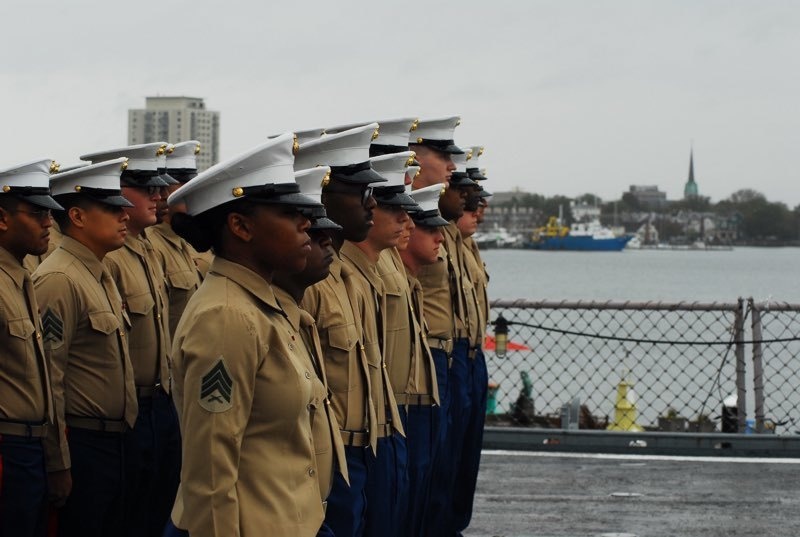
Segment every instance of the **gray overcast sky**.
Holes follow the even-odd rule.
[[[462,115],[456,142],[486,145],[482,163],[488,170],[492,190],[522,189],[547,195],[593,192],[606,199],[617,199],[630,184],[658,184],[670,199],[680,198],[687,174],[690,143],[694,141],[696,175],[701,193],[717,201],[746,186],[793,207],[799,203],[798,175],[800,2],[761,0],[583,1],[335,2],[192,1],[4,0],[0,6],[0,107],[0,167],[45,155],[68,165],[84,152],[126,145],[127,109],[144,107],[144,96],[179,94],[204,97],[208,108],[222,112],[221,153],[224,158],[253,147],[275,132],[393,117]]]

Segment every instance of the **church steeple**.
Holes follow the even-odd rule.
[[[698,187],[694,177],[693,152],[693,146],[690,150],[690,160],[688,180],[687,181],[684,188],[684,199],[694,198],[698,196]]]

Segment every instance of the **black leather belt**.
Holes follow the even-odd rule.
[[[435,402],[431,394],[395,394],[395,399],[398,406],[411,406],[415,405],[422,406],[431,406],[435,404]]]
[[[156,384],[147,386],[136,386],[136,393],[138,398],[147,397],[152,397],[161,391],[163,391],[162,385],[159,381]]]
[[[342,441],[345,447],[366,447],[369,443],[369,433],[366,431],[356,431],[340,430]]]

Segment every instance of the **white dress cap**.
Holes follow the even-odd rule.
[[[410,143],[424,145],[441,152],[453,154],[458,154],[463,152],[454,142],[454,130],[460,123],[460,117],[456,116],[451,117],[419,120],[417,128],[411,138]]]
[[[225,203],[248,196],[275,203],[282,203],[300,206],[317,206],[312,200],[300,194],[294,179],[293,158],[294,134],[285,133],[251,150],[209,168],[171,194],[167,200],[170,205],[186,203],[188,215],[197,215]],[[277,188],[273,185],[279,185],[292,188]]]
[[[415,153],[411,150],[398,153],[391,153],[370,158],[371,167],[387,181],[384,183],[380,183],[374,186],[373,194],[378,204],[403,205],[415,210],[416,202],[406,194],[406,187],[405,182],[408,167],[414,162]]]
[[[124,156],[116,159],[104,161],[96,164],[74,167],[70,170],[57,173],[50,178],[50,185],[51,191],[54,196],[69,194],[81,194],[100,202],[116,206],[130,207],[134,205],[121,196],[120,179],[121,174],[127,167],[127,160]]]
[[[36,160],[13,166],[0,171],[0,195],[9,194],[25,200],[30,203],[47,208],[59,210],[63,208],[50,197],[49,186],[50,174],[57,170],[57,164],[51,159],[40,158]]]
[[[321,196],[323,187],[328,184],[330,177],[330,168],[327,166],[319,166],[321,167],[312,168],[298,171],[294,173],[295,180],[299,186],[301,193],[316,201],[317,203],[321,203]]]
[[[378,146],[393,152],[407,151],[411,132],[417,129],[418,119],[414,118],[401,118],[375,121],[379,124],[379,136],[371,142],[372,147]],[[363,122],[347,125],[334,127],[326,129],[327,134],[333,134],[368,124],[373,122]]]
[[[196,159],[196,155],[201,152],[201,143],[195,140],[190,140],[175,144],[169,147],[166,152],[166,168],[169,170],[184,170],[191,171],[197,169]]]
[[[472,154],[472,149],[467,149],[465,152],[451,155],[452,160],[456,167],[456,168],[451,175],[449,182],[451,186],[471,186],[477,184],[471,180],[469,172],[467,170],[468,162]]]
[[[411,196],[419,207],[418,211],[409,213],[416,224],[425,226],[434,227],[447,226],[448,222],[440,216],[438,205],[440,199],[446,188],[441,184],[436,184],[412,191]]]
[[[369,149],[373,136],[377,136],[378,128],[377,122],[334,134],[328,134],[320,138],[301,144],[295,158],[295,169],[299,170],[323,166],[331,166],[331,177],[341,181],[357,184],[367,184],[384,180],[371,169],[369,162]]]
[[[472,146],[470,149],[470,157],[467,162],[467,171],[470,177],[474,181],[484,180],[488,178],[481,172],[480,165],[480,158],[484,152],[484,146]]]
[[[410,193],[413,188],[413,182],[420,172],[421,167],[417,165],[413,165],[408,167],[406,171],[406,175],[412,180],[406,186],[406,193]]]
[[[101,151],[87,154],[80,156],[80,160],[89,161],[93,164],[104,161],[124,157],[128,158],[128,170],[133,171],[150,171],[155,172],[160,168],[166,168],[166,153],[168,145],[165,141],[145,144],[135,145],[116,149]]]

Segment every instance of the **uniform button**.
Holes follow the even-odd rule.
[[[314,468],[309,468],[308,471],[308,475],[312,477],[314,476],[316,472],[315,472]]]
[[[307,403],[307,409],[310,413],[313,407],[313,405],[309,403],[308,405]]]
[[[294,345],[291,342],[290,344],[289,342],[288,347],[291,351],[294,351],[295,349]]]
[[[41,339],[41,335],[40,332],[36,331],[35,333],[36,337],[36,339]]]
[[[156,317],[159,321],[161,318],[161,317],[160,313],[158,313],[157,312]]]
[[[305,377],[310,380],[311,376],[310,372],[306,371],[305,373]]]

